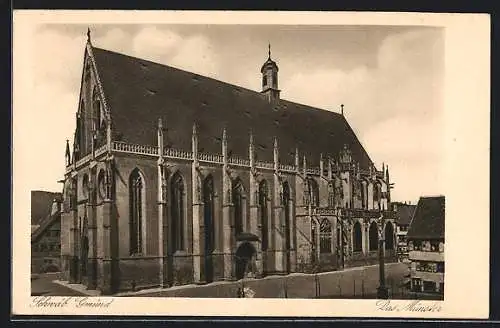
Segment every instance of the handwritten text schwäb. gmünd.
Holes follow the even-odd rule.
[[[57,298],[49,296],[39,296],[33,298],[30,305],[31,307],[44,308],[62,308],[66,307],[87,308],[107,308],[113,303],[113,299],[104,299],[92,297],[57,297]]]

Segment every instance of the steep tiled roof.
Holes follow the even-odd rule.
[[[422,239],[426,238],[431,239],[439,239],[444,238],[445,228],[445,196],[436,196],[434,197],[421,197],[419,200],[411,222],[409,228],[407,235],[408,239]]]
[[[62,197],[61,193],[54,192],[40,191],[31,191],[31,225],[37,225],[51,213],[52,205],[54,199],[59,199]]]
[[[43,220],[40,223],[34,231],[32,225],[31,242],[35,242],[39,240],[39,239],[55,222],[60,221],[61,217],[61,213],[59,210],[54,213],[53,213],[48,216]]]
[[[192,126],[195,121],[198,127],[200,152],[221,153],[221,139],[223,128],[227,127],[228,147],[229,154],[237,157],[248,158],[249,131],[253,131],[257,160],[273,161],[273,138],[278,137],[280,152],[280,161],[285,164],[293,164],[295,147],[299,148],[301,160],[304,153],[308,158],[308,165],[318,165],[321,152],[325,156],[337,157],[344,144],[348,144],[352,152],[353,159],[360,162],[361,168],[367,168],[371,164],[371,160],[344,117],[340,114],[303,105],[281,99],[277,104],[271,104],[261,93],[178,69],[98,48],[93,48],[93,53],[108,105],[111,110],[114,138],[125,142],[139,144],[156,144],[158,119],[162,118],[166,130],[165,135],[167,146],[187,150],[191,149]]]
[[[412,205],[399,203],[397,205],[397,215],[398,219],[397,223],[400,225],[409,225],[410,223],[416,207],[416,205]]]

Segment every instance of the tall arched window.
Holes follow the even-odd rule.
[[[377,224],[374,222],[373,221],[370,225],[369,230],[369,250],[372,251],[373,251],[378,249],[378,231]]]
[[[88,199],[89,197],[89,177],[86,173],[83,177],[82,184],[82,190],[84,199]]]
[[[215,245],[214,230],[214,189],[213,178],[210,174],[209,176],[205,178],[203,186],[204,217],[205,235],[205,248],[207,255],[213,251]]]
[[[286,182],[283,182],[283,204],[285,216],[285,248],[286,250],[290,250],[291,245],[290,236],[290,223],[291,219],[290,210],[290,188],[288,182],[284,181]]]
[[[87,142],[86,137],[86,117],[85,104],[83,100],[82,99],[80,113],[78,122],[81,123],[79,125],[80,142],[79,149],[81,153],[79,154],[83,156],[82,154],[86,154],[86,146]]]
[[[358,252],[362,251],[362,232],[361,225],[357,220],[354,224],[353,229],[353,250],[354,252]]]
[[[243,218],[244,214],[243,199],[243,186],[240,180],[238,179],[233,182],[232,195],[233,202],[234,208],[234,216],[235,234],[238,235],[243,232]]]
[[[268,238],[268,191],[267,184],[266,180],[262,180],[259,185],[259,196],[260,218],[262,230],[262,250],[267,250],[269,241]]]
[[[144,186],[142,177],[138,169],[135,169],[130,176],[129,182],[130,226],[130,254],[135,254],[142,253],[142,224],[144,211],[143,200],[144,202],[143,195]]]
[[[320,223],[320,253],[332,253],[332,227],[330,222],[328,219],[324,218]]]
[[[373,198],[374,202],[377,202],[380,209],[381,188],[381,187],[380,183],[375,183],[373,186]]]
[[[363,182],[361,182],[361,207],[364,209],[368,208],[367,207],[367,197],[366,184],[363,180]]]
[[[306,182],[306,190],[305,201],[306,205],[319,206],[319,188],[317,182],[312,178],[308,178]]]
[[[364,198],[363,185],[361,181],[357,181],[356,184],[356,191],[357,197],[360,203],[360,208],[361,208],[365,207],[363,206],[364,202]]]
[[[335,207],[335,186],[333,181],[330,181],[328,184],[328,206],[331,207]]]
[[[93,122],[95,131],[99,131],[101,128],[100,124],[101,120],[101,105],[99,99],[97,87],[94,87],[93,92],[92,98],[93,100],[94,118]]]
[[[387,222],[385,229],[385,249],[388,250],[393,250],[394,248],[394,231],[393,226],[391,222]]]
[[[184,203],[185,203],[184,199],[185,195],[184,186],[184,182],[182,177],[177,171],[172,178],[171,183],[171,218],[173,249],[175,251],[184,250]]]

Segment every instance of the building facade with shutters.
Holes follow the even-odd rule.
[[[421,197],[418,202],[407,234],[409,254],[411,265],[410,275],[411,279],[411,290],[415,292],[433,293],[444,294],[444,276],[445,268],[444,247],[445,243],[444,236],[445,196],[438,196],[436,197]]]
[[[44,217],[36,221],[38,226],[32,231],[31,238],[31,273],[59,272],[61,267],[60,263],[61,259],[61,229],[60,225],[61,215],[61,195],[58,193],[36,191],[31,193],[32,212],[32,216],[38,212],[44,213]],[[39,195],[41,194],[45,196],[45,200]],[[42,210],[44,206],[47,210]],[[49,203],[49,198],[52,201]]]
[[[386,261],[396,260],[394,214],[390,209],[390,184],[388,167],[376,168],[343,115],[280,99],[278,84],[278,66],[270,54],[262,67],[262,91],[258,92],[164,65],[94,47],[89,37],[85,48],[79,106],[75,119],[77,123],[72,150],[66,144],[66,166],[62,220],[62,263],[65,279],[108,294],[123,290],[237,279],[287,273],[333,270],[376,263],[379,236],[386,238]]]
[[[398,260],[401,262],[409,262],[408,254],[409,256],[407,235],[410,223],[412,219],[416,206],[410,203],[394,202],[392,204],[394,213],[396,211],[396,228],[397,248]]]

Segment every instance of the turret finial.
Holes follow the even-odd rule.
[[[91,32],[89,27],[88,26],[87,33],[87,41],[90,42],[91,42]]]
[[[341,104],[341,115],[344,115],[344,104]]]
[[[269,41],[268,46],[268,57],[270,60],[271,56],[271,46]]]

